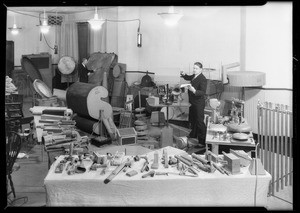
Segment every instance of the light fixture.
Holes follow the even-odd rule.
[[[18,31],[22,29],[23,28],[18,28],[15,22],[15,16],[14,19],[14,23],[12,28],[8,28],[10,31],[11,29],[11,34],[16,35],[20,32]]]
[[[177,23],[183,16],[184,15],[180,12],[176,12],[174,11],[174,7],[172,6],[170,6],[168,13],[158,13],[164,21],[165,24],[169,26],[173,26],[177,24]]]
[[[100,30],[102,26],[102,24],[106,21],[101,18],[100,19],[98,18],[97,7],[95,7],[95,11],[94,18],[89,20],[90,21],[88,21],[91,26],[92,29],[96,30]]]
[[[45,11],[44,9],[44,19],[42,23],[42,25],[39,25],[41,33],[45,34],[49,32],[50,27],[47,23]]]
[[[137,32],[137,47],[142,47],[142,34],[140,32],[140,23],[139,21],[139,26]]]

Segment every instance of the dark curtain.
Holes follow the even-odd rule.
[[[79,22],[78,24],[77,22],[78,30],[78,57],[79,55],[78,63],[81,63],[83,58],[89,58],[89,54],[90,50],[89,49],[90,43],[90,39],[89,26],[88,22]]]

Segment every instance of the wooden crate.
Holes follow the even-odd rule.
[[[137,134],[134,128],[132,127],[128,128],[125,128],[117,129],[117,133],[119,144],[120,145],[136,144],[137,136]]]

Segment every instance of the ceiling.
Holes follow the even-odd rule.
[[[74,6],[62,7],[64,6],[58,7],[48,7],[44,6],[46,7],[8,7],[6,8],[10,11],[27,12],[38,12],[42,13],[45,9],[45,12],[49,13],[50,12],[64,14],[70,14],[83,12],[90,11],[94,11],[96,7],[92,6]],[[97,10],[107,9],[113,7],[97,7]]]

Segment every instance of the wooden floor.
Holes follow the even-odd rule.
[[[33,146],[23,147],[21,152],[26,152],[27,156],[21,159],[17,159],[17,161],[20,165],[20,169],[14,172],[12,176],[15,187],[18,200],[14,202],[14,206],[19,206],[44,207],[46,204],[46,194],[43,181],[47,174],[48,170],[47,154],[42,159],[42,149],[41,145],[31,145]],[[293,210],[293,186],[288,186],[283,189],[278,191],[280,192],[275,192],[274,196],[269,196],[267,203],[267,210]],[[31,114],[28,110],[31,106],[30,100],[24,103],[24,116],[30,116]]]

